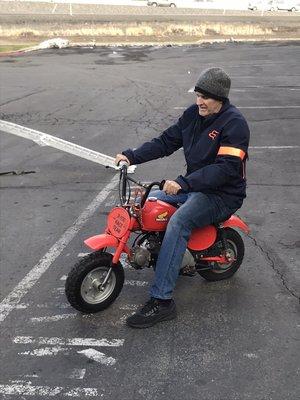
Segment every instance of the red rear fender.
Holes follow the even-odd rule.
[[[251,233],[250,232],[250,229],[246,223],[237,216],[236,215],[232,215],[230,218],[221,224],[223,227],[238,228],[245,232],[247,234]]]
[[[106,247],[118,247],[119,243],[119,241],[114,236],[107,234],[101,234],[89,238],[84,241],[85,244],[90,248],[95,251],[99,250]]]

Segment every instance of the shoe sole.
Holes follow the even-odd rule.
[[[172,313],[172,314],[167,315],[164,317],[162,317],[158,320],[151,322],[143,324],[136,325],[131,323],[126,322],[127,325],[133,328],[140,329],[147,328],[151,327],[160,322],[167,321],[174,319],[177,317],[177,313],[175,309]]]

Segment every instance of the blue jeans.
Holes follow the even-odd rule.
[[[225,220],[236,211],[228,208],[219,196],[212,194],[204,194],[200,192],[192,192],[187,194],[169,195],[162,191],[158,190],[150,192],[150,196],[155,197],[160,200],[173,204],[180,203],[182,204],[172,216],[169,221],[157,260],[155,274],[155,278],[150,290],[151,297],[162,299],[170,299],[176,284],[183,258],[191,232],[196,227],[203,227],[210,224],[220,222]]]

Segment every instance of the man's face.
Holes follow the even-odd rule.
[[[208,97],[199,92],[196,92],[196,103],[199,109],[199,114],[204,117],[214,114],[219,112],[222,106],[222,102]]]

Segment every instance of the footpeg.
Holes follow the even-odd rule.
[[[193,265],[188,265],[184,266],[184,267],[180,269],[180,271],[179,275],[188,276],[192,277],[196,275],[197,272],[195,266]]]

